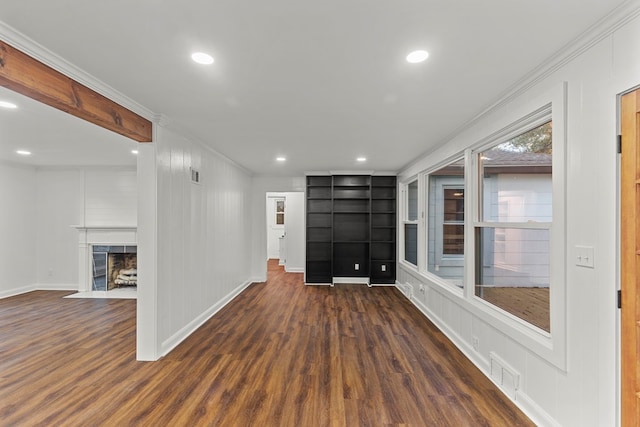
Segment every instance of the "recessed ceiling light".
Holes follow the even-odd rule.
[[[0,107],[1,107],[9,109],[13,109],[17,108],[17,105],[6,101],[0,101]]]
[[[275,159],[279,162],[282,162],[286,161],[286,158],[281,156],[280,156]]]
[[[20,155],[27,156],[31,155],[32,153],[30,151],[24,150],[16,150],[16,153]]]
[[[201,52],[196,52],[191,55],[191,57],[195,62],[200,64],[207,65],[213,64],[214,60],[214,59],[211,55]]]
[[[365,162],[367,160],[366,157],[358,157],[356,160],[359,162]]]
[[[135,155],[139,154],[138,153],[138,150],[134,150],[136,149],[132,150],[131,149],[131,153]]]
[[[410,63],[419,63],[424,61],[428,58],[429,54],[427,51],[421,50],[417,50],[412,52],[407,55],[406,60]]]

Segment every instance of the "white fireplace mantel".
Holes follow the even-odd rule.
[[[71,226],[79,231],[79,292],[87,292],[92,290],[92,246],[97,245],[137,245],[137,226],[77,226]]]

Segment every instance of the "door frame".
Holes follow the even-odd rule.
[[[305,219],[304,198],[304,192],[300,191],[289,191],[285,192],[267,191],[265,199],[267,207],[269,209],[269,198],[285,198],[284,242],[285,246],[285,262],[279,264],[284,266],[286,272],[304,273],[305,245],[304,246],[305,238],[304,223]],[[265,221],[264,221],[266,233],[270,232],[269,214],[265,209]],[[295,260],[289,263],[289,250],[292,246],[295,250]],[[292,198],[299,198],[302,204],[298,203],[299,206],[292,206],[290,202]],[[299,226],[291,228],[291,224]],[[268,234],[267,236],[266,243],[268,246]]]
[[[620,358],[619,385],[619,410],[621,427],[636,426],[640,420],[640,368],[637,364],[640,360],[640,288],[639,284],[640,272],[640,113],[640,89],[636,88],[620,95],[619,100],[620,133],[619,188],[619,216],[620,262],[619,266],[620,288],[620,322],[619,343]]]

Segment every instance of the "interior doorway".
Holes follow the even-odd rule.
[[[278,259],[278,264],[284,266],[285,272],[304,272],[305,253],[304,236],[304,192],[266,192],[267,259]]]
[[[621,140],[620,186],[621,190],[620,215],[620,226],[621,246],[620,251],[621,295],[621,426],[640,426],[640,365],[640,322],[639,280],[640,242],[640,164],[640,89],[625,95],[621,98]]]
[[[284,264],[286,258],[285,232],[285,221],[287,216],[285,210],[285,202],[286,200],[284,196],[267,196],[267,255],[269,260],[277,259],[280,266]]]

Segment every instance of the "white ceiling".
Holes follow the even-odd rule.
[[[34,166],[136,166],[136,156],[130,152],[138,147],[136,142],[83,120],[4,88],[0,86],[0,100],[10,102],[18,106],[14,109],[0,108],[0,160]],[[17,155],[15,150],[27,150],[33,154],[27,157]]]
[[[328,0],[313,2],[294,0],[192,0],[188,1],[126,0],[95,1],[69,0],[64,2],[0,0],[0,20],[152,111],[163,114],[196,137],[256,174],[291,175],[313,170],[375,170],[396,171],[435,146],[485,108],[530,71],[624,1],[620,0]],[[46,149],[51,163],[70,160],[55,156],[57,148],[76,143],[66,156],[76,156],[79,143],[90,143],[87,129],[78,123],[68,124],[73,131],[61,131],[61,114],[49,111],[55,124],[45,125],[47,114],[40,110],[36,127],[25,125],[26,139]],[[408,64],[404,58],[413,49],[428,49],[431,58],[421,64]],[[192,51],[206,51],[215,57],[215,64],[201,67],[190,60]],[[108,141],[104,133],[95,137],[121,149],[122,141]],[[36,110],[34,106],[28,110],[11,111],[12,119]],[[6,120],[1,117],[3,158]],[[368,162],[356,165],[356,156],[367,156]],[[289,159],[284,165],[274,161],[280,154]],[[76,126],[84,133],[75,138]],[[20,130],[11,131],[16,139]]]

